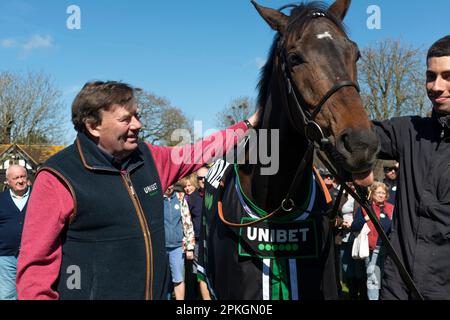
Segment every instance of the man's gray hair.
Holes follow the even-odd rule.
[[[5,174],[6,178],[8,178],[11,168],[15,167],[19,167],[24,169],[26,174],[28,175],[28,173],[26,167],[19,164],[14,164],[10,165],[6,170],[6,173]]]

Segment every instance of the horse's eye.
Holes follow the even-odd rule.
[[[294,67],[299,65],[305,62],[303,58],[299,55],[294,53],[292,53],[288,55],[288,62],[291,67]]]

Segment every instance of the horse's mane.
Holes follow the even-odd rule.
[[[292,9],[290,14],[291,18],[288,26],[286,32],[290,34],[296,33],[297,34],[301,34],[307,22],[312,19],[312,13],[317,12],[323,12],[327,13],[327,17],[341,30],[346,33],[345,27],[340,19],[328,11],[328,6],[322,2],[314,1],[315,2],[303,3],[298,5],[294,4],[285,5],[278,10],[281,11],[287,9]],[[271,48],[269,52],[269,57],[267,62],[261,70],[260,76],[260,80],[257,87],[259,90],[258,101],[258,105],[261,109],[265,106],[268,96],[270,88],[270,80],[272,76],[273,66],[279,42],[281,37],[280,33],[277,33],[274,38]]]

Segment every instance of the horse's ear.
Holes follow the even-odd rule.
[[[289,21],[289,17],[285,15],[281,12],[273,9],[264,7],[259,5],[253,0],[251,0],[251,2],[255,7],[258,12],[265,21],[269,24],[272,29],[277,31],[283,34],[284,33]]]
[[[336,0],[334,4],[333,4],[329,7],[329,11],[333,13],[334,15],[342,20],[343,20],[350,6],[351,2],[351,0]]]

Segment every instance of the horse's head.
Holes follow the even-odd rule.
[[[359,51],[357,45],[347,37],[342,23],[350,4],[351,0],[338,0],[328,8],[318,3],[304,4],[293,7],[290,17],[276,10],[260,6],[252,1],[261,16],[278,34],[273,51],[272,68],[277,70],[285,87],[291,84],[293,88],[289,94],[289,109],[289,116],[293,121],[293,126],[304,132],[306,123],[310,122],[318,124],[323,134],[334,145],[335,157],[343,168],[354,174],[365,174],[372,166],[379,148],[379,143],[363,106],[357,83],[357,69],[356,64],[359,57]]]

